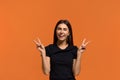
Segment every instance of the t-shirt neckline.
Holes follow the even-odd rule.
[[[59,48],[57,44],[55,44],[58,49],[60,50],[64,50],[68,49],[69,45],[68,43],[68,46],[66,48],[62,49],[60,47]]]

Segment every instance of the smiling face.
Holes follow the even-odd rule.
[[[73,42],[72,28],[72,27],[69,21],[67,20],[59,20],[56,24],[55,28],[54,29],[54,33],[53,44],[58,44],[62,43],[61,42],[63,43],[64,42],[70,45],[74,45]],[[60,43],[59,43],[59,42],[60,42]]]
[[[58,41],[67,41],[67,39],[69,35],[69,30],[67,25],[63,23],[62,23],[58,25],[56,30],[56,34],[58,39]]]

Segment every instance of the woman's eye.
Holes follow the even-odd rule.
[[[59,28],[58,26],[57,30],[61,30],[66,31],[69,29],[65,28]]]
[[[65,31],[67,31],[67,28],[62,29]]]
[[[57,30],[61,30],[61,28],[57,28]]]

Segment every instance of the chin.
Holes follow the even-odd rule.
[[[57,39],[62,42],[67,40],[65,39]]]

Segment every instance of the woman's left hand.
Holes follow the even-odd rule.
[[[89,41],[86,42],[86,39],[83,39],[81,46],[78,48],[78,52],[83,53],[86,49],[87,44],[88,46],[88,42],[89,43],[91,42]]]

